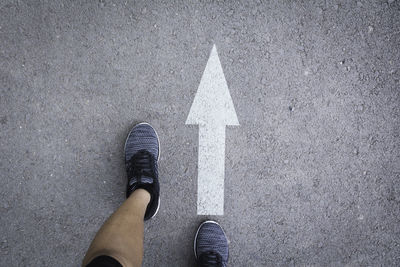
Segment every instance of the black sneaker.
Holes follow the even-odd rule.
[[[144,220],[147,220],[155,216],[159,208],[159,188],[158,171],[159,145],[159,141],[157,133],[151,125],[147,123],[139,123],[133,127],[128,136],[125,143],[125,159],[128,181],[126,196],[129,197],[132,192],[139,188],[147,190],[151,194],[151,199],[148,205],[145,215]]]
[[[222,228],[217,222],[213,221],[204,221],[199,227],[196,234],[194,242],[194,251],[197,262],[199,266],[217,266],[224,267],[227,265],[229,253],[228,242],[225,234]]]

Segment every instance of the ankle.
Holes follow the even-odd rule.
[[[139,188],[132,192],[133,193],[129,196],[130,200],[131,198],[135,198],[135,202],[136,201],[140,202],[146,205],[146,208],[149,203],[151,199],[151,195],[150,194],[147,190],[140,188]]]

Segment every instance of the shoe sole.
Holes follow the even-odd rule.
[[[198,259],[197,256],[196,248],[196,244],[197,238],[199,231],[204,224],[209,223],[213,223],[219,226],[221,229],[226,239],[227,239],[226,235],[223,229],[220,225],[220,224],[215,221],[209,220],[207,220],[200,224],[200,225],[197,230],[194,241],[194,253],[196,260]],[[229,258],[229,255],[228,256]]]
[[[137,126],[142,125],[149,125],[154,131],[156,135],[158,143],[158,148],[157,163],[157,165],[160,157],[160,143],[158,134],[156,130],[149,123],[145,122],[140,122],[142,123],[135,124],[131,129],[127,136],[124,146],[124,154],[126,153],[125,148],[126,148],[126,144],[130,135],[131,131]],[[159,196],[158,204],[157,208],[155,212],[148,220],[151,219],[158,213],[160,205],[160,198]]]

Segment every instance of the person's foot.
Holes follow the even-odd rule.
[[[220,266],[224,267],[227,265],[229,252],[228,246],[228,242],[225,234],[222,228],[217,222],[213,221],[204,221],[199,227],[196,234],[194,242],[194,251],[197,262],[199,266]]]
[[[151,199],[146,210],[144,220],[147,220],[155,216],[159,207],[159,192],[158,169],[159,147],[159,140],[156,132],[150,124],[146,123],[139,123],[133,127],[128,136],[125,143],[125,161],[128,180],[126,196],[129,197],[132,192],[139,188],[147,190],[151,194]]]

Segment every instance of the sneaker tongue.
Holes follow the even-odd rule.
[[[139,151],[131,158],[129,163],[130,165],[130,173],[129,173],[131,177],[129,180],[129,185],[131,186],[136,183],[143,184],[143,183],[148,184],[154,183],[153,182],[154,178],[151,176],[153,176],[152,165],[152,156],[146,151]]]
[[[141,183],[145,183],[152,184],[153,182],[153,178],[145,175],[142,175],[140,179]],[[137,182],[137,177],[132,177],[132,179],[130,179],[129,184],[130,186]]]
[[[221,255],[216,252],[212,251],[209,251],[202,253],[199,258],[199,260],[200,266],[204,267],[209,266],[224,266],[222,262]]]

